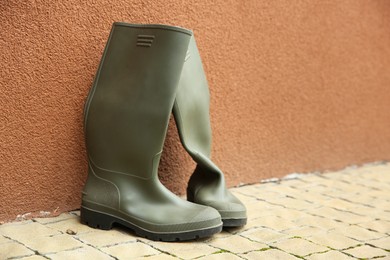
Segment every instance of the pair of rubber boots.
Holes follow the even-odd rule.
[[[246,210],[243,204],[226,189],[223,173],[210,159],[211,135],[209,116],[209,92],[201,61],[192,32],[182,28],[164,25],[137,25],[122,23],[114,23],[99,66],[96,76],[85,105],[84,123],[89,166],[88,178],[82,194],[81,221],[90,226],[103,229],[110,229],[115,222],[133,230],[136,234],[153,240],[170,241],[188,240],[210,236],[221,231],[223,226],[233,227],[246,225]],[[172,110],[178,129],[182,144],[198,165],[190,179],[187,190],[187,202],[172,193],[161,184],[158,178],[158,168],[170,116]]]

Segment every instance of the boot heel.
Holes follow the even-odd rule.
[[[81,207],[80,212],[80,217],[81,223],[85,224],[93,228],[104,229],[102,230],[107,230],[111,229],[114,222],[114,218],[108,215],[98,212],[87,209],[83,207]]]

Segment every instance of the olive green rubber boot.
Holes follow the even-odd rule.
[[[219,213],[213,208],[195,204],[179,198],[164,187],[158,179],[158,167],[171,111],[190,38],[193,33],[183,28],[161,25],[134,25],[122,23],[114,23],[92,88],[87,99],[85,107],[85,129],[89,168],[88,177],[83,192],[81,210],[81,222],[90,226],[103,229],[110,229],[113,224],[120,224],[134,230],[136,234],[153,240],[170,241],[186,240],[209,236],[221,231],[222,225]]]
[[[209,115],[209,91],[207,82],[200,57],[194,37],[191,38],[177,92],[173,112],[181,141],[184,147],[198,165],[190,179],[187,189],[187,200],[200,204],[210,206],[218,210],[221,215],[224,227],[235,227],[245,225],[247,221],[246,208],[236,197],[227,190],[225,183],[223,172],[214,164],[210,158],[211,146],[211,131]]]

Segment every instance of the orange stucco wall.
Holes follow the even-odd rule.
[[[82,126],[82,107],[100,59],[112,22],[121,21],[136,23],[165,23],[190,28],[195,32],[211,89],[211,112],[213,132],[213,157],[225,172],[229,185],[256,182],[269,177],[280,176],[293,172],[320,171],[373,161],[390,159],[390,0],[302,1],[219,0],[215,1],[198,1],[133,0],[99,1],[7,0],[0,3],[0,220],[11,220],[18,214],[43,210],[59,212],[79,207],[81,190],[86,177],[86,160]],[[173,122],[171,122],[160,170],[161,179],[173,191],[183,194],[190,173],[194,165],[180,146]]]

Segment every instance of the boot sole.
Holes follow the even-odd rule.
[[[243,226],[247,224],[247,219],[245,218],[243,219],[222,219],[223,225],[223,227],[239,227]]]
[[[81,207],[80,212],[80,217],[81,223],[85,224],[93,228],[96,228],[104,230],[108,230],[112,229],[113,224],[116,223],[122,225],[131,230],[137,235],[151,240],[158,241],[163,241],[167,242],[180,241],[193,240],[212,236],[213,235],[222,231],[222,225],[204,229],[174,233],[159,233],[146,230],[139,227],[121,218],[116,217],[111,215],[85,208],[86,207]]]

